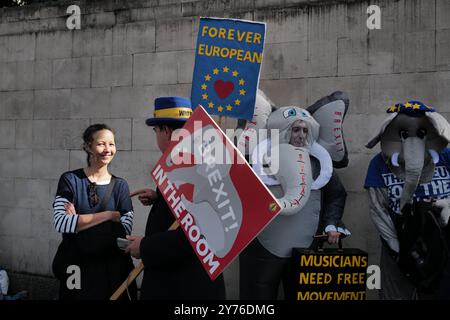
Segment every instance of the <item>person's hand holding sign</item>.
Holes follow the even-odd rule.
[[[143,188],[130,193],[130,197],[133,197],[137,195],[139,200],[144,206],[148,206],[154,203],[154,202],[158,197],[156,191],[153,190],[148,188]]]
[[[327,238],[329,244],[337,244],[341,235],[341,233],[336,231],[329,231],[327,232],[328,238],[328,240]]]

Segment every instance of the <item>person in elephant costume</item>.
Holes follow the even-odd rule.
[[[347,166],[348,160],[342,133],[342,122],[348,107],[348,99],[343,92],[336,92],[318,101],[307,110],[294,106],[276,108],[263,92],[259,91],[257,96],[254,118],[249,122],[237,143],[239,148],[251,139],[251,133],[263,128],[278,131],[278,137],[262,141],[252,150],[247,148],[253,168],[270,190],[277,198],[283,209],[240,255],[240,300],[260,300],[277,299],[279,285],[283,283],[284,295],[285,299],[294,299],[293,288],[291,258],[293,248],[315,246],[314,235],[320,235],[331,243],[337,243],[341,235],[348,236],[350,233],[341,221],[346,199],[346,192],[337,175],[333,170],[333,166]],[[279,157],[279,166],[273,166],[277,153]]]
[[[381,152],[374,156],[369,165],[364,187],[368,191],[370,216],[380,235],[381,243],[381,283],[380,298],[392,300],[429,299],[450,299],[450,281],[448,257],[448,227],[450,195],[450,150],[446,147],[450,139],[450,126],[446,119],[432,108],[419,101],[410,101],[390,106],[387,111],[389,115],[379,130],[365,147],[372,148],[380,141]]]

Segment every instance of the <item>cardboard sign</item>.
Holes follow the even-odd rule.
[[[173,134],[171,143],[152,171],[152,176],[171,210],[210,277],[214,280],[224,269],[257,235],[281,210],[280,205],[267,188],[259,179],[240,153],[201,106],[198,106],[183,128]]]
[[[199,28],[196,51],[194,72],[192,84],[191,99],[193,106],[202,105],[209,114],[233,117],[241,119],[251,120],[254,112],[254,108],[259,79],[265,35],[265,23],[259,23],[241,20],[212,18],[201,18]]]
[[[332,248],[327,248],[320,250],[315,250],[300,248],[294,248],[292,257],[293,271],[292,280],[294,284],[294,292],[292,293],[294,300],[365,300],[366,294],[366,284],[368,260],[368,253],[359,249],[351,248],[338,249]]]

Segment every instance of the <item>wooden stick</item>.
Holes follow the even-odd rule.
[[[117,300],[127,288],[130,284],[132,282],[136,279],[139,274],[143,271],[144,267],[142,260],[130,273],[123,283],[121,285],[113,294],[110,298],[110,300]]]
[[[142,260],[130,273],[123,283],[121,285],[113,294],[110,298],[110,300],[117,300],[123,293],[127,288],[139,275],[144,269],[144,266]],[[169,227],[168,231],[171,231],[176,229],[180,226],[177,220],[175,220],[175,222]]]
[[[224,116],[219,116],[218,123],[219,127],[223,130],[222,126],[223,122]]]

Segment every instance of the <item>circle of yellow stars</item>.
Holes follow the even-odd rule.
[[[422,109],[421,108],[421,105],[417,103],[411,103],[409,102],[402,105],[403,104],[398,104],[390,106],[388,110],[389,113],[399,112],[402,106],[407,109],[418,110]],[[424,108],[431,110],[431,109],[429,106],[423,105]]]
[[[233,107],[236,107],[240,106],[241,102],[240,98],[236,98],[233,102],[234,106],[230,104],[226,105],[227,106],[218,105],[216,109],[220,112],[224,111],[224,106],[228,111],[232,111]],[[202,90],[206,91],[211,82],[212,77],[209,73],[204,76],[204,82],[201,86]],[[225,66],[220,69],[216,67],[212,71],[213,77],[219,75],[221,72],[225,73],[229,73],[230,69],[226,66]],[[238,81],[239,86],[244,86],[246,82],[242,77],[240,79],[238,70],[232,70],[231,73],[233,77],[239,78]],[[208,108],[214,108],[216,104],[209,100],[209,95],[205,92],[201,95],[203,100],[209,101],[207,104]],[[239,96],[245,96],[246,90],[242,88],[239,91]]]

